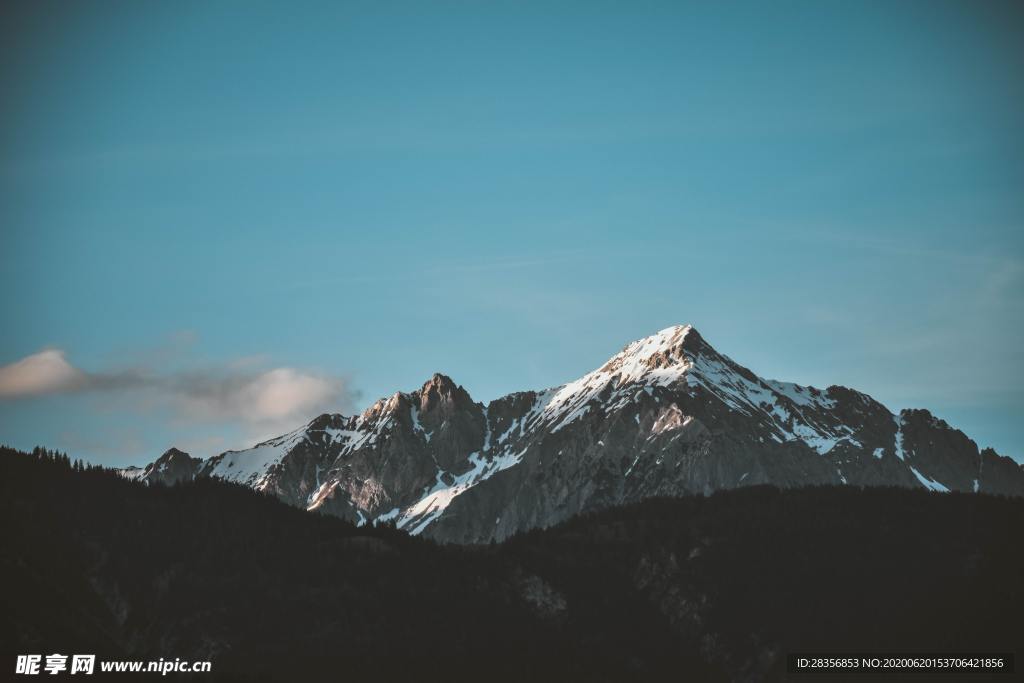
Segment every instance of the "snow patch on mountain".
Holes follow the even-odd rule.
[[[298,443],[307,438],[306,426],[283,436],[263,442],[251,449],[240,451],[228,451],[223,454],[209,472],[210,476],[250,486],[259,491],[265,487],[267,476],[272,467],[278,464]]]
[[[411,535],[418,535],[439,517],[449,506],[455,498],[469,489],[499,472],[519,464],[526,450],[516,454],[504,453],[490,460],[483,459],[477,451],[468,457],[472,467],[469,471],[455,477],[450,485],[444,482],[446,473],[438,470],[435,484],[420,500],[398,513],[397,508],[386,515],[378,517],[378,521],[388,521],[395,518],[397,528],[407,529]]]
[[[893,415],[897,428],[894,439],[895,454],[901,461],[905,461],[905,456],[903,446],[904,439],[902,430],[903,428],[903,420],[901,415]]]
[[[410,417],[413,427],[414,432],[423,435],[425,441],[429,443],[433,435],[424,428],[419,419],[420,411],[415,405],[410,407]]]
[[[912,466],[909,467],[911,471],[924,487],[932,491],[939,492],[949,492],[948,488],[942,484],[931,479],[925,476]]]
[[[147,469],[135,466],[131,466],[126,468],[115,470],[119,475],[126,479],[133,480],[142,480],[146,473]]]
[[[747,416],[763,415],[766,422],[772,425],[778,435],[775,440],[781,442],[801,441],[821,455],[828,453],[839,443],[845,441],[857,447],[861,445],[852,435],[853,430],[844,424],[829,428],[807,417],[804,410],[828,411],[835,407],[835,401],[826,397],[817,389],[784,382],[749,379],[738,371],[734,363],[725,357],[705,357],[702,353],[694,360],[686,378],[690,386],[703,388],[733,410]]]
[[[774,391],[784,396],[794,403],[802,407],[806,407],[829,410],[835,408],[837,404],[835,400],[829,398],[821,391],[813,387],[802,386],[798,384],[773,380],[765,380],[766,384],[770,386]]]
[[[652,438],[665,432],[678,430],[684,428],[693,421],[693,417],[683,414],[680,408],[675,404],[670,404],[665,409],[661,410],[651,428],[651,438]]]

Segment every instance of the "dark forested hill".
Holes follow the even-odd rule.
[[[443,546],[388,528],[358,528],[340,519],[305,512],[247,488],[207,478],[170,487],[133,482],[107,471],[74,469],[65,463],[2,448],[0,455],[0,636],[7,668],[18,653],[93,652],[106,657],[210,659],[215,671],[196,680],[386,680],[632,681],[775,680],[784,677],[785,654],[794,650],[1013,650],[1021,645],[1024,594],[1024,500],[982,495],[879,488],[827,487],[785,490],[755,487],[677,499],[654,499],[513,537],[499,546]]]

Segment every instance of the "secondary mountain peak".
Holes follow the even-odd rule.
[[[423,413],[428,413],[440,406],[447,405],[453,405],[461,408],[473,403],[471,398],[464,388],[456,384],[449,376],[439,373],[434,373],[431,378],[427,380],[419,391],[419,410]]]
[[[167,484],[172,484],[193,479],[202,462],[200,458],[194,458],[187,453],[177,448],[173,447],[163,453],[160,457],[143,469],[129,468],[131,478],[151,483],[157,482]]]
[[[181,450],[176,447],[171,447],[161,455],[158,461],[161,460],[170,459],[183,456],[189,457],[189,454]]]
[[[449,395],[456,393],[459,387],[450,377],[442,373],[435,372],[423,385],[421,389],[421,394],[426,394],[432,391],[435,391],[440,394]]]

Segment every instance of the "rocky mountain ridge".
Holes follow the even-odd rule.
[[[244,484],[294,505],[361,523],[389,521],[410,532],[457,543],[498,541],[525,529],[548,526],[580,513],[658,496],[674,496],[765,483],[788,487],[822,484],[922,487],[932,490],[1024,495],[1024,467],[977,444],[925,410],[905,410],[896,415],[866,394],[834,385],[824,390],[761,378],[715,350],[692,326],[674,326],[632,343],[600,367],[577,380],[548,390],[512,393],[483,406],[445,375],[435,374],[420,389],[379,400],[357,416],[323,414],[297,430],[242,451],[228,451],[203,462],[173,449],[144,469],[123,470],[125,476],[151,482],[173,483],[195,477],[215,477]]]

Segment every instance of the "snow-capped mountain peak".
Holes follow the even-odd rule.
[[[639,379],[652,370],[663,370],[675,368],[683,372],[692,362],[694,343],[686,344],[692,333],[695,339],[699,339],[699,333],[690,325],[677,325],[662,330],[651,336],[632,342],[597,371],[618,376],[626,381]]]

